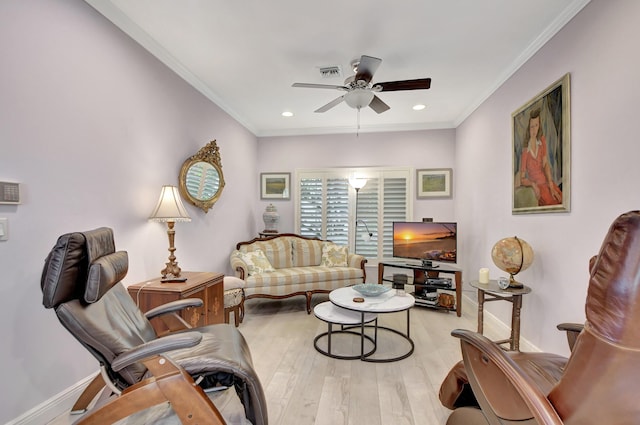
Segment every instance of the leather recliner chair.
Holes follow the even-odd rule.
[[[116,252],[112,230],[107,227],[89,231],[61,235],[46,260],[41,282],[44,307],[53,308],[62,325],[100,362],[101,372],[84,394],[83,408],[106,383],[106,388],[96,407],[90,410],[78,423],[87,424],[111,424],[124,418],[140,418],[140,422],[185,423],[216,424],[237,423],[268,424],[266,402],[261,384],[253,368],[249,349],[243,337],[235,327],[227,324],[211,325],[177,332],[158,338],[148,319],[158,314],[171,313],[189,304],[192,300],[180,300],[155,309],[144,316],[121,282],[128,270],[128,257],[125,251]]]
[[[586,305],[586,321],[584,325],[558,326],[570,331],[568,335],[572,350],[569,359],[545,353],[507,353],[483,336],[467,330],[453,330],[452,335],[461,339],[463,365],[454,367],[444,381],[440,390],[440,398],[445,406],[455,409],[448,419],[447,425],[497,424],[640,425],[640,404],[636,401],[640,390],[640,211],[632,211],[618,217],[610,227],[599,252],[590,262],[590,276]],[[474,395],[480,408],[467,406]],[[473,393],[471,397],[464,389],[468,382]]]

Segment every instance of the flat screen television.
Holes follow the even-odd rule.
[[[432,261],[452,263],[456,263],[457,259],[457,223],[453,222],[393,222],[393,257],[405,259],[414,259],[421,260],[423,266],[434,267]]]

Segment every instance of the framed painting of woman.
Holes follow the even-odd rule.
[[[513,173],[512,214],[559,212],[570,212],[570,74],[568,73],[561,78],[512,114],[512,137]]]

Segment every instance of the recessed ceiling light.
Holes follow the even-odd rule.
[[[419,111],[425,109],[426,107],[426,105],[422,104],[417,104],[413,106],[413,110]]]
[[[284,111],[283,113],[282,111],[282,116],[285,117],[292,117],[293,115],[293,113],[289,111]]]

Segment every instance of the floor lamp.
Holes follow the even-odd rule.
[[[354,230],[355,228],[354,250],[354,254],[357,254],[357,235],[358,221],[364,222],[363,220],[358,220],[358,203],[359,191],[367,184],[367,179],[363,178],[359,178],[355,177],[350,178],[349,181],[350,185],[354,188],[356,192],[355,213],[355,225]],[[365,222],[365,228],[366,226],[368,232],[368,228]]]
[[[166,266],[161,272],[163,281],[186,281],[186,278],[180,278],[181,270],[176,261],[174,241],[175,234],[174,225],[176,221],[188,222],[192,221],[181,200],[177,187],[168,185],[162,187],[159,200],[155,208],[151,214],[148,220],[160,222],[166,222],[168,227],[169,249],[170,254]]]
[[[372,238],[373,237],[373,233],[369,231],[368,227],[365,221],[361,219],[357,219],[356,222],[356,226],[358,222],[363,224],[364,225],[366,229],[366,233],[364,234],[363,235],[363,239],[365,242],[369,242]]]

